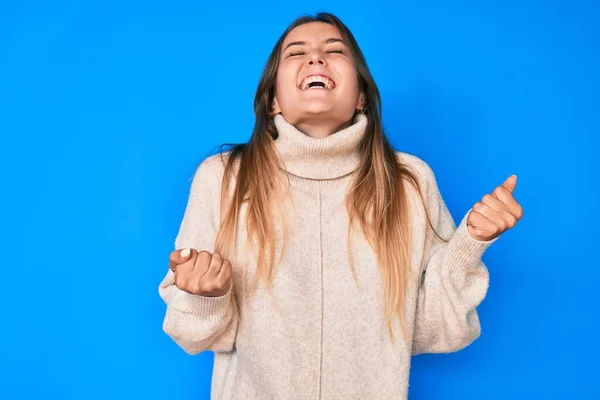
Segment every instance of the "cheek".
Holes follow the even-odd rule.
[[[344,60],[337,63],[336,68],[339,75],[343,80],[344,84],[344,90],[348,92],[353,92],[358,91],[358,79],[356,70],[352,64]]]
[[[286,103],[288,99],[294,96],[296,88],[295,85],[295,76],[291,76],[288,72],[288,74],[282,73],[282,71],[277,75],[276,86],[276,94],[278,99],[280,103]]]

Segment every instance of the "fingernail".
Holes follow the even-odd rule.
[[[187,257],[190,253],[190,249],[189,248],[185,248],[187,249],[182,250],[180,254],[181,257],[183,258]]]

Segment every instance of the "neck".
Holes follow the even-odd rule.
[[[275,142],[276,147],[284,163],[284,167],[288,173],[302,178],[322,180],[338,178],[352,173],[358,166],[360,162],[360,155],[359,146],[366,133],[367,117],[362,114],[355,115],[354,120],[341,129],[320,137],[314,137],[305,133],[299,128],[286,121],[283,116],[280,114],[275,116],[274,120],[278,133],[278,137]],[[326,132],[323,128],[319,132]],[[316,134],[315,130],[310,133]]]
[[[294,125],[299,131],[308,136],[316,139],[320,139],[325,138],[350,126],[353,124],[353,119],[340,124],[338,121],[334,121],[320,120],[310,119],[312,120],[303,120],[298,122]]]

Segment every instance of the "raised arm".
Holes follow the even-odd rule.
[[[497,239],[482,241],[473,238],[468,231],[466,222],[471,209],[465,214],[457,227],[439,191],[434,173],[425,162],[421,161],[419,169],[424,182],[425,202],[436,231],[449,242],[444,242],[430,232],[431,238],[425,252],[424,269],[419,288],[413,340],[413,355],[424,353],[446,353],[461,350],[479,337],[481,330],[478,314],[476,309],[486,295],[489,283],[489,273],[481,258],[486,249]]]
[[[205,350],[211,350],[217,352],[230,352],[234,345],[239,315],[232,286],[223,294],[218,296],[199,295],[198,285],[194,285],[189,279],[179,279],[176,285],[174,272],[170,268],[159,286],[159,293],[167,306],[162,329],[185,351],[190,354],[197,354]],[[213,157],[200,164],[193,178],[187,204],[175,243],[175,250],[192,249],[192,256],[198,256],[197,267],[203,256],[208,257],[207,266],[210,265],[219,223],[219,209],[222,168],[218,159]],[[187,268],[186,275],[190,276],[194,263],[179,266]],[[195,286],[194,290],[188,289]]]

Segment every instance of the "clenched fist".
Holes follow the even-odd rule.
[[[487,194],[483,197],[481,202],[475,203],[468,217],[467,222],[468,230],[472,237],[482,241],[489,241],[499,236],[506,231],[514,227],[523,216],[523,208],[516,200],[513,195],[517,181],[517,177],[513,174],[500,186],[496,187],[492,194]]]
[[[171,252],[170,257],[169,268],[175,273],[174,280],[175,284],[178,288],[191,294],[212,297],[217,297],[225,295],[228,291],[230,287],[232,279],[232,266],[230,262],[217,253],[212,254],[206,251],[202,251],[199,253],[194,249],[184,249]]]

